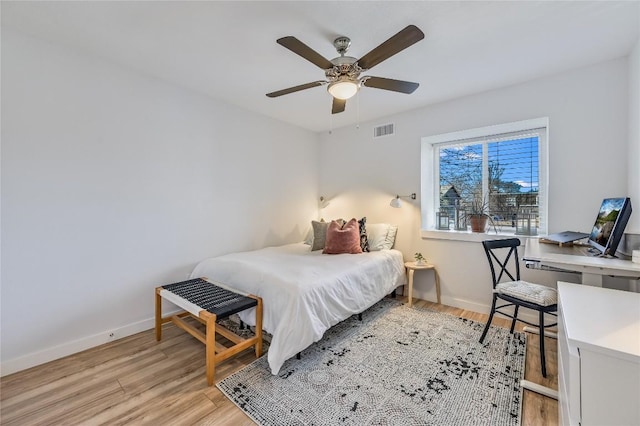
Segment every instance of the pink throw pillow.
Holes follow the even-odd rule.
[[[335,254],[348,253],[353,254],[362,253],[362,249],[360,245],[360,238],[359,225],[356,219],[354,217],[342,227],[335,221],[331,222],[327,230],[325,247],[322,253],[329,254]]]

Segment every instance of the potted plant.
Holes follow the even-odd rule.
[[[489,213],[489,207],[487,199],[474,199],[469,206],[469,210],[465,214],[471,227],[472,232],[476,232],[481,233],[485,232],[489,220],[494,227],[495,230],[495,225]]]
[[[414,256],[416,265],[424,265],[426,264],[426,260],[420,252],[416,252]]]

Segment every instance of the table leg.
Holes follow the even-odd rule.
[[[558,400],[558,391],[542,385],[523,379],[520,383],[522,388],[529,390],[548,397],[553,399]]]
[[[409,269],[408,276],[408,283],[409,287],[408,296],[408,302],[410,308],[412,305],[413,286],[414,272],[416,272],[412,269]]]
[[[602,284],[603,280],[602,275],[598,274],[594,274],[582,272],[582,283],[583,285],[587,285],[599,287],[602,287]]]
[[[522,379],[520,382],[522,388],[529,390],[548,397],[553,399],[558,400],[558,391],[542,385],[532,382],[528,380]],[[525,326],[523,331],[538,334],[540,329],[528,326]],[[557,333],[545,330],[544,333],[546,337],[554,338],[557,339]]]
[[[437,301],[439,305],[441,302],[441,297],[440,282],[438,273],[436,269],[434,268],[433,267],[435,282],[437,297]]]

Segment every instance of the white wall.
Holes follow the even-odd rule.
[[[387,204],[394,194],[420,193],[420,139],[426,136],[541,117],[549,117],[550,128],[549,145],[550,168],[549,231],[589,230],[603,197],[626,195],[628,184],[628,97],[627,60],[623,58],[597,65],[412,111],[361,125],[359,129],[347,127],[322,135],[320,191],[333,201],[322,213],[327,218],[338,217],[367,216],[370,222],[388,221],[400,225],[396,247],[403,251],[406,259],[412,259],[413,252],[420,251],[437,266],[441,279],[442,303],[487,312],[491,298],[489,289],[490,275],[482,247],[479,243],[424,239],[420,237],[420,200],[404,204],[403,209],[393,209]],[[524,278],[551,285],[558,279],[576,282],[579,278],[574,275],[524,270]],[[416,295],[431,300],[435,299],[432,274],[418,273],[415,281]],[[372,140],[372,126],[395,122],[397,134],[391,137]],[[418,90],[429,90],[429,86],[438,82],[426,82]]]
[[[152,327],[155,286],[185,279],[197,261],[213,255],[302,240],[310,219],[317,217],[318,155],[317,135],[166,84],[92,57],[2,29],[2,303],[1,307],[2,375],[107,341],[109,331],[115,330],[115,338]]]

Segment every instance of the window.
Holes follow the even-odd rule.
[[[422,196],[427,202],[422,205],[423,229],[428,230],[467,231],[469,226],[469,215],[479,209],[489,215],[491,228],[503,234],[534,235],[546,233],[547,223],[546,213],[547,185],[547,127],[548,119],[544,118],[481,128],[423,138],[422,145]]]

